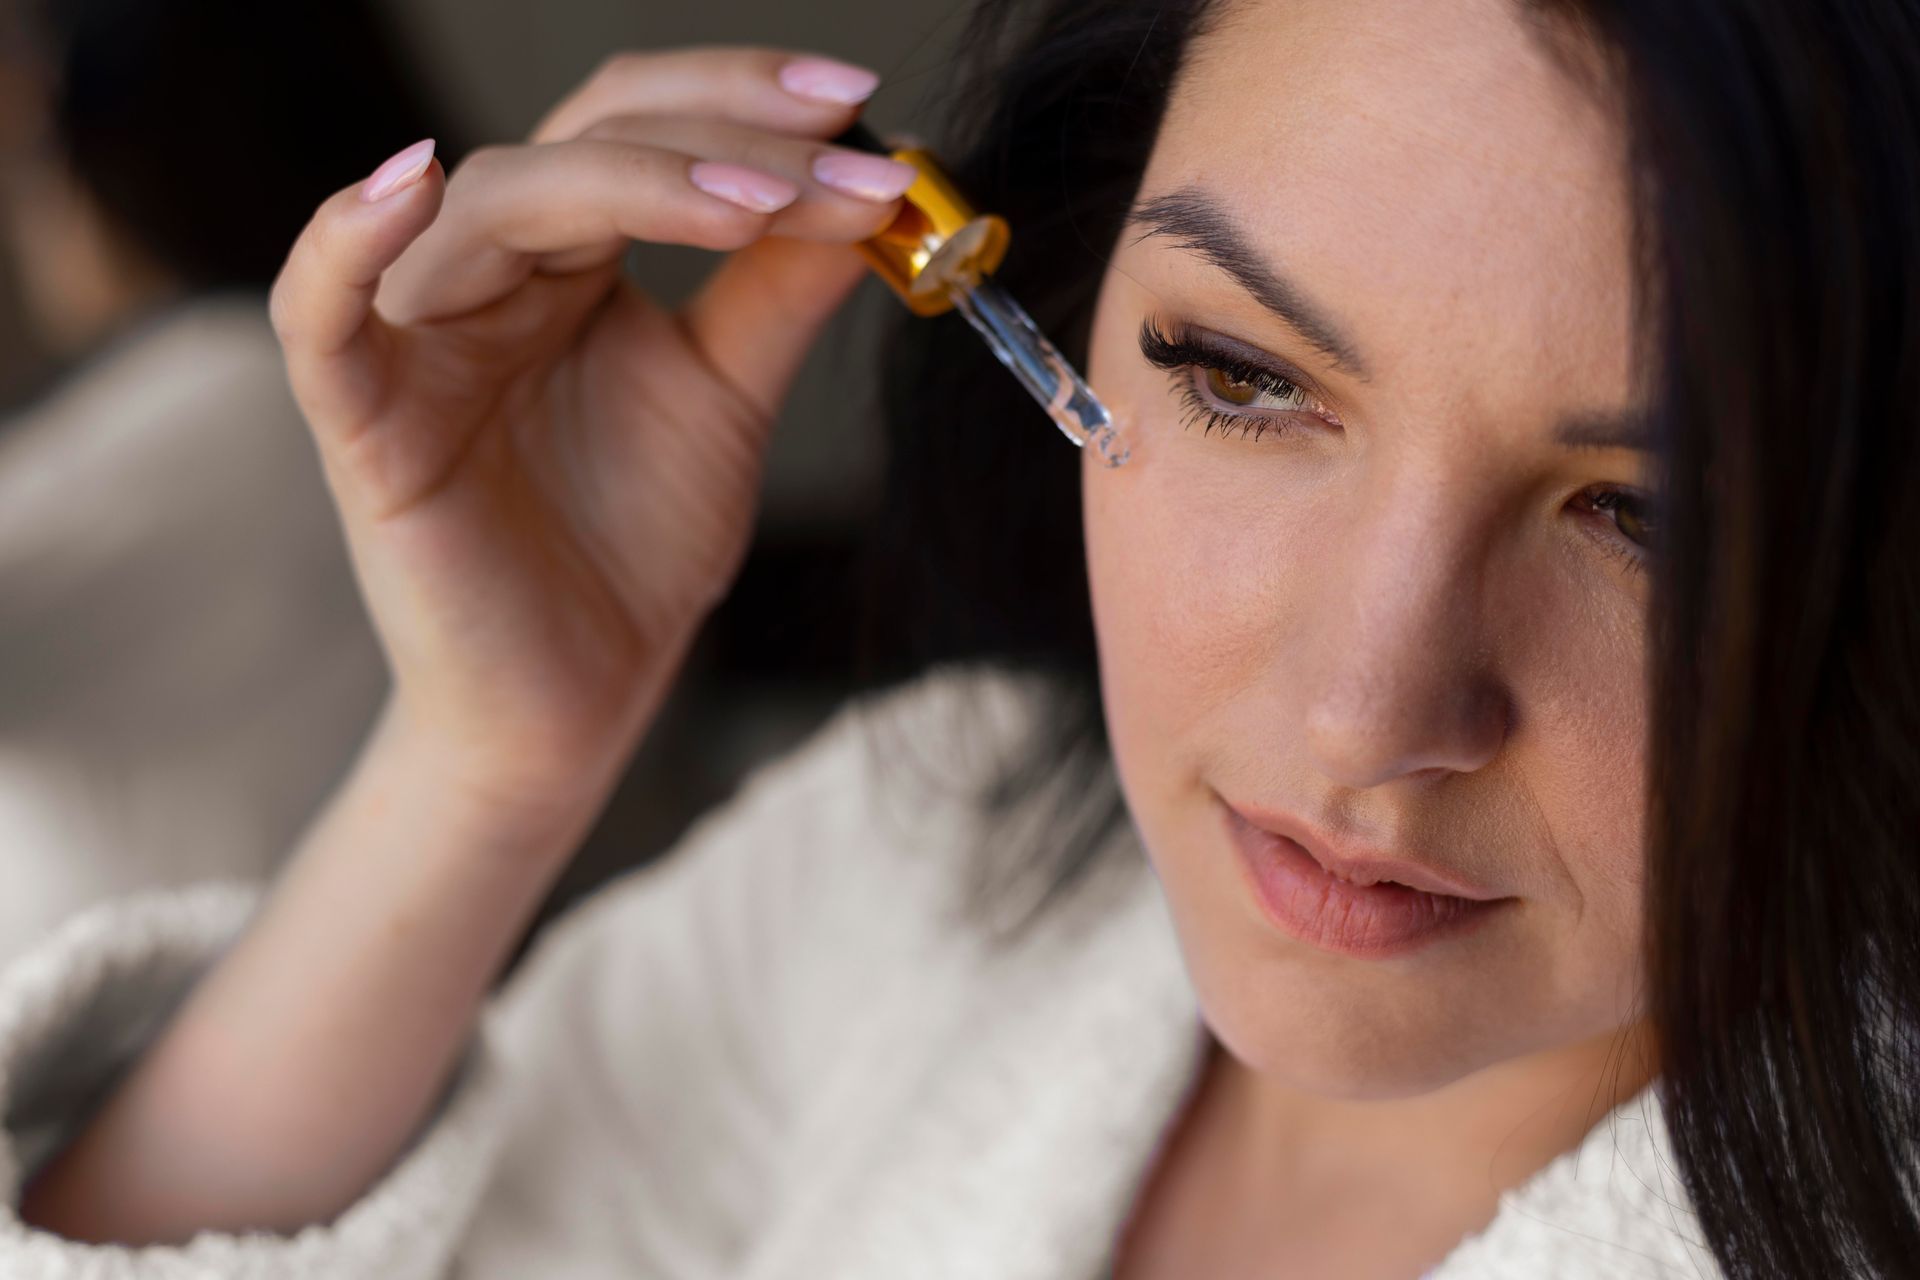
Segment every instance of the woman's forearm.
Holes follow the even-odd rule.
[[[77,1238],[165,1242],[208,1228],[294,1229],[336,1216],[394,1161],[444,1087],[491,979],[605,797],[708,613],[729,588],[749,547],[776,410],[815,335],[865,271],[854,246],[891,224],[913,169],[865,156],[859,183],[821,167],[877,77],[851,67],[828,98],[793,86],[794,55],[764,48],[707,48],[614,61],[550,116],[531,145],[483,148],[450,183],[423,139],[320,205],[277,276],[269,307],[400,696],[360,762],[255,920],[72,1145],[37,1178],[22,1209],[29,1221]],[[682,310],[671,314],[623,282],[618,265],[635,239],[731,253]],[[688,130],[687,120],[751,100],[755,122]]]
[[[22,1214],[31,1223],[76,1239],[144,1243],[182,1240],[203,1229],[291,1230],[335,1217],[389,1166],[435,1103],[464,1047],[490,982],[595,814],[586,799],[539,810],[509,809],[454,781],[439,754],[389,708],[347,782],[315,825],[255,921],[205,980],[85,1131],[29,1188]]]

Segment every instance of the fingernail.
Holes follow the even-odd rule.
[[[838,105],[850,105],[862,102],[872,95],[880,81],[879,75],[871,70],[831,59],[808,56],[794,59],[783,65],[777,75],[782,88],[797,96]]]
[[[746,167],[726,163],[702,161],[693,165],[688,174],[695,186],[711,195],[756,212],[770,213],[790,205],[799,195],[798,187],[787,180]]]
[[[859,152],[836,150],[819,153],[811,166],[814,177],[822,184],[849,195],[877,202],[890,201],[902,195],[917,177],[917,172],[912,166],[886,157]]]
[[[375,202],[411,185],[424,175],[432,161],[436,142],[430,138],[413,144],[384,162],[365,182],[362,189],[362,199],[368,202]]]

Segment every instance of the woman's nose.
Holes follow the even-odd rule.
[[[1480,600],[1486,577],[1484,560],[1469,539],[1437,537],[1432,522],[1408,519],[1404,508],[1396,526],[1381,525],[1344,540],[1351,554],[1328,566],[1323,595],[1302,635],[1301,667],[1307,678],[1302,730],[1310,759],[1331,782],[1353,788],[1375,787],[1404,777],[1479,770],[1496,758],[1510,730],[1511,697],[1501,678],[1497,649],[1484,626]]]

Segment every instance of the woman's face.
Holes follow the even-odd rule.
[[[1611,1033],[1638,1016],[1648,463],[1633,436],[1631,232],[1621,125],[1508,0],[1237,0],[1194,44],[1103,287],[1093,334],[1089,376],[1123,424],[1133,461],[1112,471],[1084,458],[1085,528],[1107,716],[1125,796],[1164,885],[1208,1023],[1246,1064],[1326,1095],[1385,1097],[1424,1092],[1499,1061]],[[1362,868],[1335,885],[1315,862],[1346,857],[1411,861],[1480,899],[1359,883],[1417,872]],[[1226,808],[1292,833],[1297,844],[1248,830]]]

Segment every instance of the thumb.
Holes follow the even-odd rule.
[[[437,217],[444,191],[444,175],[433,159],[433,142],[427,139],[396,154],[365,181],[336,194],[321,205],[296,242],[273,287],[269,311],[286,359],[291,385],[325,453],[333,450],[371,415],[385,393],[394,346],[393,333],[374,311],[374,298],[382,274]]]
[[[822,327],[865,273],[864,260],[847,245],[768,237],[728,256],[681,311],[686,330],[711,365],[762,412],[764,421],[775,417],[798,368]]]

